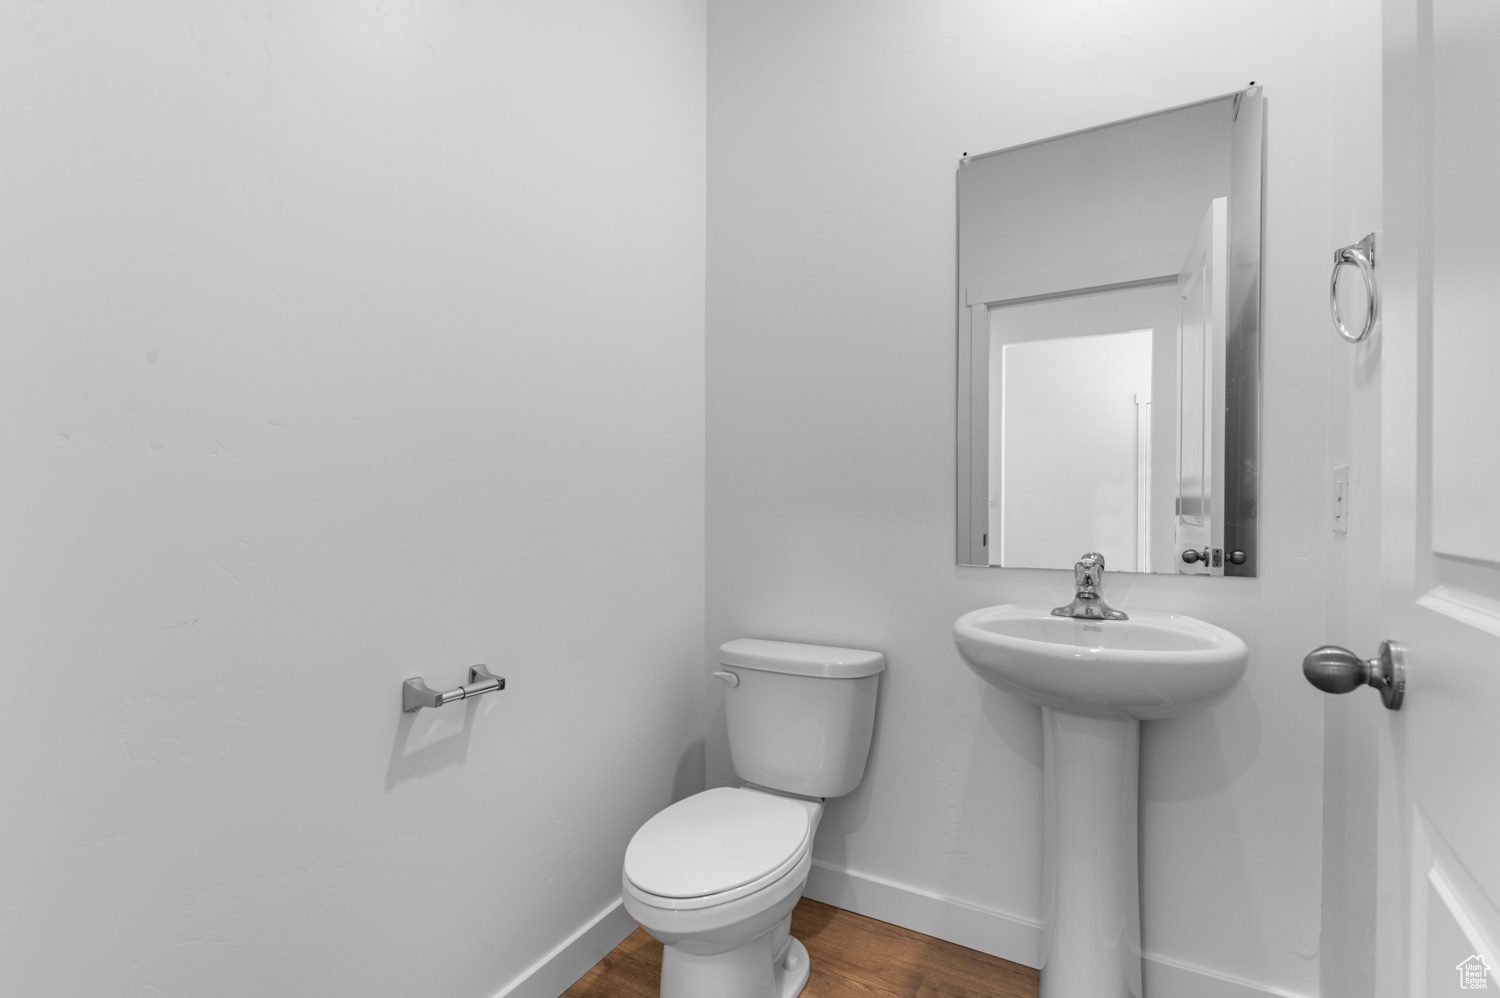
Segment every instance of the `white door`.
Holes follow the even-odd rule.
[[[1378,465],[1378,528],[1361,533],[1362,563],[1379,566],[1378,578],[1350,583],[1379,613],[1355,613],[1360,656],[1370,656],[1383,638],[1404,645],[1407,672],[1404,703],[1399,711],[1382,711],[1368,689],[1347,695],[1370,698],[1377,728],[1374,987],[1381,998],[1463,995],[1500,991],[1500,696],[1500,288],[1492,242],[1500,226],[1500,197],[1493,166],[1500,158],[1500,10],[1493,0],[1384,0],[1383,226],[1375,262],[1384,297],[1384,328],[1359,349],[1358,368],[1369,375],[1355,393],[1352,449]],[[1335,909],[1348,899],[1331,896],[1325,903]]]
[[[1180,315],[1178,330],[1178,464],[1174,564],[1178,573],[1222,575],[1223,516],[1214,504],[1222,501],[1224,486],[1224,438],[1227,305],[1227,199],[1214,198],[1178,276]],[[1191,561],[1182,558],[1188,551],[1217,552],[1217,558],[1188,555]]]

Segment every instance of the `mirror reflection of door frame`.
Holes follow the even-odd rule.
[[[1137,512],[1136,535],[1137,543],[1136,556],[1137,572],[1149,574],[1153,571],[1151,552],[1152,542],[1151,522],[1152,518],[1152,395],[1137,393],[1134,398],[1137,415],[1136,423],[1137,439]]]
[[[1178,462],[1174,567],[1177,574],[1224,575],[1225,418],[1228,228],[1227,198],[1215,198],[1206,213],[1192,249],[1185,258],[1177,279],[1180,303],[1178,340]],[[1189,550],[1210,552],[1210,557],[1189,563],[1182,557]],[[1197,453],[1189,454],[1189,441],[1197,441]],[[1195,337],[1190,330],[1194,325],[1202,330]],[[1189,475],[1189,461],[1197,474]]]

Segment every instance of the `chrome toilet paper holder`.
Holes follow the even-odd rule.
[[[424,707],[437,707],[448,703],[506,689],[506,678],[493,675],[484,664],[470,666],[468,683],[447,691],[440,692],[429,687],[421,676],[404,680],[402,696],[403,712],[414,712]]]

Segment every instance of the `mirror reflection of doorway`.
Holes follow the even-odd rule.
[[[1153,333],[1152,329],[1017,342],[1002,347],[1001,465],[998,547],[1002,565],[1031,567],[1050,566],[1088,550],[1103,552],[1110,567],[1123,571],[1150,571],[1139,564],[1144,546],[1149,551],[1149,521],[1142,523],[1142,508],[1149,509],[1149,430]]]
[[[1182,558],[1186,551],[1223,551],[1224,450],[1225,418],[1227,199],[1211,202],[1179,271],[1122,288],[1087,288],[1044,298],[989,304],[988,381],[989,385],[987,564],[1006,567],[1055,568],[1090,550],[1101,551],[1114,571],[1223,575],[1223,560]]]
[[[1012,304],[998,304],[990,309],[989,381],[992,386],[988,434],[988,556],[990,564],[1026,568],[1053,568],[1074,563],[1084,551],[1101,551],[1111,571],[1171,571],[1177,470],[1177,343],[1179,298],[1174,275],[1152,285]]]

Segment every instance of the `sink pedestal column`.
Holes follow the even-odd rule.
[[[1040,998],[1143,998],[1139,921],[1138,836],[1139,721],[1128,718],[1095,718],[1043,708],[1044,755],[1043,774],[1043,876]]]

